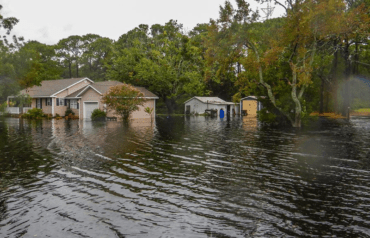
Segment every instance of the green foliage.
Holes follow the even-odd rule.
[[[68,108],[65,112],[65,116],[69,116],[70,114],[75,115],[75,114],[72,109]]]
[[[29,110],[28,110],[26,114],[25,112],[22,116],[23,118],[32,119],[42,119],[43,116],[44,118],[44,114],[42,110],[43,109],[34,108]]]
[[[0,104],[0,116],[2,116],[6,114],[7,114],[6,111],[7,106],[7,102],[3,102],[5,103]]]
[[[101,120],[105,120],[106,116],[106,112],[103,111],[99,109],[95,109],[92,113],[91,118],[94,121]]]
[[[155,109],[153,108],[147,107],[143,110],[150,115],[152,115],[153,110]]]
[[[257,112],[258,119],[263,122],[271,124],[272,123],[276,122],[277,115],[268,111],[267,108],[263,108],[263,109]]]
[[[115,52],[112,64],[109,68],[107,75],[109,79],[133,84],[139,86],[144,86],[159,96],[163,99],[167,108],[170,113],[176,109],[179,98],[185,95],[191,96],[196,95],[200,96],[207,93],[203,79],[203,67],[202,50],[199,46],[199,42],[192,41],[189,37],[182,33],[182,25],[173,20],[163,25],[156,24],[150,28],[146,25],[141,25],[133,30],[121,36],[115,45]]]

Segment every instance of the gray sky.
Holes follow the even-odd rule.
[[[138,0],[134,1],[122,0],[106,0],[102,1],[92,0],[0,0],[0,5],[3,5],[2,14],[6,17],[13,16],[20,20],[10,35],[24,36],[26,40],[36,40],[43,43],[54,44],[60,40],[71,35],[83,35],[89,33],[93,33],[116,40],[123,34],[141,24],[153,25],[154,24],[163,24],[173,19],[183,24],[185,29],[190,30],[198,23],[207,23],[211,18],[216,19],[219,13],[219,6],[224,4],[225,0],[188,0],[184,1],[168,0]],[[282,11],[281,7],[276,6],[273,16],[278,16]],[[257,4],[251,0],[250,4],[257,8]]]

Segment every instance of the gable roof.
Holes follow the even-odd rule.
[[[50,97],[54,96],[59,92],[63,91],[68,88],[76,84],[81,81],[85,80],[86,79],[92,82],[93,84],[93,81],[85,77],[83,78],[73,78],[67,79],[51,80],[43,81],[41,82],[41,86],[34,86],[30,88],[26,91],[25,89],[20,92],[23,94],[27,93],[31,97]]]
[[[68,98],[77,98],[81,96],[86,91],[90,88],[91,88],[97,92],[102,95],[106,93],[109,89],[110,87],[118,85],[123,85],[123,83],[116,81],[104,81],[100,82],[96,82],[85,87],[65,97]],[[158,96],[157,96],[145,88],[143,87],[132,86],[137,89],[144,94],[144,97],[147,98],[158,99]]]
[[[190,99],[183,103],[185,104],[193,99],[196,99],[202,102],[202,103],[215,104],[225,105],[225,104],[229,105],[233,105],[236,103],[231,102],[227,102],[221,99],[222,98],[214,97],[200,97],[196,96]]]

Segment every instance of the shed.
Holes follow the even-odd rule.
[[[240,101],[240,110],[243,116],[244,115],[257,116],[257,112],[261,110],[263,107],[262,103],[260,102],[256,96],[249,96],[242,98]]]
[[[205,113],[206,110],[210,111],[211,110],[217,110],[217,115],[219,115],[219,110],[223,109],[227,115],[232,115],[239,114],[239,106],[236,104],[232,102],[227,102],[217,97],[200,97],[196,96],[184,102],[185,106],[185,114],[201,114]]]

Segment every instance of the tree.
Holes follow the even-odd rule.
[[[113,41],[110,39],[105,37],[101,37],[97,35],[89,34],[82,37],[84,44],[84,51],[81,60],[81,74],[92,79],[96,81],[106,80],[106,76],[105,76],[107,68],[106,66],[109,62],[111,58],[112,54],[113,47]]]
[[[120,37],[116,44],[112,64],[107,73],[109,79],[120,81],[147,87],[161,98],[165,104],[169,113],[173,113],[177,108],[178,101],[182,101],[184,97],[188,97],[194,95],[202,95],[206,92],[203,80],[203,65],[202,50],[195,45],[188,36],[182,33],[182,25],[173,20],[171,20],[163,26],[158,24],[151,26],[150,33],[147,25],[141,25],[135,29]]]
[[[81,36],[75,35],[73,35],[59,41],[56,47],[57,56],[61,59],[61,61],[62,65],[66,68],[68,68],[68,74],[69,78],[72,78],[72,72],[73,62],[76,70],[75,73],[76,77],[79,77],[79,73],[80,59],[83,53],[83,45],[84,43]]]
[[[42,81],[47,80],[51,80],[59,78],[62,72],[62,70],[55,59],[56,54],[53,46],[46,45],[36,41],[28,41],[17,51],[13,53],[11,61],[14,66],[15,70],[15,76],[19,83],[22,87],[27,88],[37,85],[39,86]]]
[[[289,121],[293,127],[301,127],[301,120],[304,110],[305,99],[304,95],[312,83],[312,74],[315,69],[314,64],[317,52],[327,46],[326,42],[331,35],[336,34],[341,30],[340,20],[344,18],[343,11],[345,4],[341,1],[326,0],[322,1],[305,0],[299,1],[288,1],[287,15],[282,21],[280,26],[274,26],[272,19],[263,23],[256,22],[257,15],[250,10],[249,4],[242,0],[237,0],[237,10],[227,1],[224,7],[220,7],[220,16],[218,20],[210,23],[209,31],[214,31],[217,37],[225,35],[228,39],[224,46],[214,54],[229,48],[226,52],[233,52],[232,57],[237,57],[246,72],[241,72],[237,82],[240,86],[244,83],[248,87],[255,87],[255,93],[262,93],[267,94],[270,104]]]
[[[130,114],[134,111],[139,110],[139,106],[144,104],[145,101],[144,96],[139,90],[128,84],[121,85],[117,85],[110,88],[108,92],[104,95],[102,99],[103,103],[107,105],[111,109],[115,110],[122,118],[126,122],[129,118]]]
[[[4,29],[6,31],[6,35],[9,35],[14,26],[20,21],[18,19],[14,17],[10,17],[4,18],[2,14],[0,12],[0,30]],[[2,37],[5,44],[9,44],[8,43],[7,39],[5,35],[3,36],[0,35],[0,37]],[[0,10],[2,10],[3,6],[1,4],[0,6]],[[1,39],[0,41],[2,41]]]

